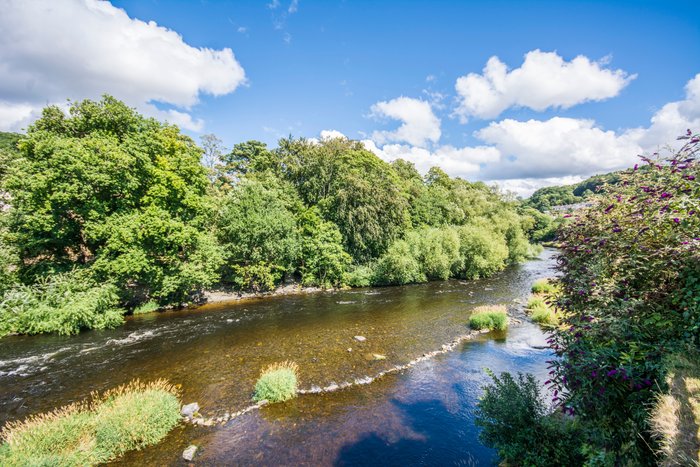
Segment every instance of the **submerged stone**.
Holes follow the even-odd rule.
[[[182,454],[182,458],[187,461],[192,461],[195,455],[198,448],[198,447],[194,445],[190,445],[184,450]]]

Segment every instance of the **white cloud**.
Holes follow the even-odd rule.
[[[298,10],[298,8],[299,0],[292,0],[288,8],[288,12],[289,14],[293,14],[297,12]]]
[[[675,139],[689,129],[700,132],[700,73],[687,82],[685,99],[666,104],[652,116],[648,126],[614,131],[601,128],[594,120],[557,117],[546,120],[534,120],[522,121],[507,119],[491,123],[473,135],[484,143],[478,146],[457,148],[449,145],[437,145],[431,150],[420,145],[426,138],[411,141],[396,135],[387,136],[385,132],[377,132],[363,142],[368,149],[387,161],[403,158],[416,164],[417,168],[424,174],[431,166],[440,166],[450,175],[496,183],[503,189],[525,196],[544,186],[575,183],[589,176],[630,167],[639,161],[637,155],[654,152],[666,146],[679,147],[682,143]],[[393,144],[391,139],[403,142],[408,144]]]
[[[434,142],[439,141],[441,134],[440,121],[433,112],[430,104],[419,99],[404,97],[399,97],[392,100],[379,102],[371,106],[372,116],[379,118],[384,117],[404,122],[399,128],[393,131],[375,131],[372,135],[372,139],[379,144],[398,142],[405,142],[416,146],[425,147],[429,141]]]
[[[495,118],[510,107],[526,107],[539,111],[552,107],[566,108],[588,101],[599,101],[616,96],[637,75],[629,75],[624,71],[606,69],[607,60],[595,62],[580,54],[568,63],[555,52],[545,52],[535,50],[527,53],[521,67],[508,71],[507,66],[496,56],[491,57],[483,70],[483,74],[471,73],[457,79],[455,87],[459,97],[459,105],[455,113],[464,123],[470,117],[485,119]]]
[[[483,141],[496,147],[505,158],[498,164],[487,167],[484,171],[483,177],[498,179],[538,177],[556,177],[575,174],[580,175],[613,170],[633,164],[641,150],[634,135],[627,133],[619,134],[596,127],[594,120],[589,120],[555,117],[545,121],[536,120],[520,121],[509,119],[491,123],[488,127],[476,132],[476,136]]]
[[[575,184],[585,179],[585,177],[579,176],[566,176],[562,177],[534,178],[501,180],[494,180],[486,181],[487,184],[498,186],[501,191],[514,193],[519,196],[526,197],[530,195],[535,191],[540,188],[548,186],[557,186]]]
[[[192,47],[176,32],[149,22],[129,18],[125,11],[115,7],[105,0],[73,0],[58,2],[47,0],[11,0],[3,3],[3,12],[0,18],[0,110],[2,128],[16,130],[29,123],[46,103],[64,102],[68,99],[97,98],[104,93],[109,93],[146,113],[159,117],[166,116],[170,121],[197,130],[203,124],[188,113],[203,94],[218,96],[230,93],[245,81],[245,72],[229,47],[219,50]],[[158,110],[154,103],[165,103],[182,110]]]
[[[337,139],[335,138],[347,139],[347,136],[341,132],[336,130],[322,130],[320,133],[320,137],[322,140],[329,139]]]
[[[700,133],[700,72],[685,85],[686,96],[684,100],[668,103],[655,113],[651,120],[650,128],[633,130],[638,134],[639,142],[647,152],[652,152],[667,144],[678,145],[674,140],[688,129]]]
[[[420,147],[402,144],[386,144],[380,147],[373,141],[368,139],[362,141],[365,147],[382,159],[389,162],[399,159],[403,159],[415,164],[418,171],[424,174],[432,167],[438,166],[450,175],[473,179],[480,170],[482,164],[486,162],[496,162],[500,156],[497,148],[484,146],[461,148],[455,148],[451,146],[442,146],[433,151]]]

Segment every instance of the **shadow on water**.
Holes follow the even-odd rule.
[[[356,442],[342,446],[333,465],[344,466],[376,465],[380,463],[385,466],[428,465],[480,465],[493,460],[493,454],[475,451],[476,438],[471,443],[464,439],[461,430],[455,428],[463,424],[463,417],[449,410],[441,400],[424,400],[408,404],[397,400],[391,400],[392,404],[401,412],[411,430],[415,432],[415,436],[393,440],[380,433],[368,433]]]
[[[0,423],[19,418],[88,397],[91,391],[108,389],[137,377],[146,380],[164,378],[182,386],[184,403],[198,401],[205,416],[216,416],[248,406],[260,368],[279,360],[293,360],[300,364],[302,387],[321,386],[372,376],[431,351],[465,333],[470,311],[483,304],[506,304],[516,312],[526,298],[533,280],[553,275],[553,250],[546,250],[540,259],[509,268],[491,278],[477,281],[451,281],[378,289],[363,289],[218,305],[132,319],[120,329],[86,333],[70,339],[57,336],[18,336],[0,341]],[[183,448],[192,443],[202,447],[195,460],[202,465],[342,465],[375,464],[487,465],[493,462],[494,452],[478,443],[478,431],[473,422],[473,409],[487,378],[482,369],[487,366],[495,371],[528,371],[544,377],[549,352],[541,349],[545,339],[538,327],[526,322],[512,327],[507,333],[480,336],[450,352],[366,385],[326,394],[309,394],[247,414],[222,425],[206,428],[181,425],[159,445],[128,454],[115,465],[178,465]],[[366,337],[366,341],[356,341],[357,334]]]

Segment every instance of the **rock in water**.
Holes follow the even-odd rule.
[[[187,418],[191,418],[193,417],[195,413],[199,412],[200,407],[199,406],[197,402],[193,402],[182,407],[181,411],[181,415]]]
[[[182,454],[182,458],[187,461],[192,461],[195,455],[198,448],[198,447],[194,445],[191,445],[185,449]]]
[[[359,336],[354,336],[354,339],[360,342],[362,342],[366,341],[366,338],[363,336],[361,336],[357,335]]]

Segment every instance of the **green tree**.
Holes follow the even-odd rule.
[[[331,222],[322,220],[316,208],[311,208],[304,211],[298,219],[302,237],[301,271],[303,284],[327,287],[343,285],[346,271],[352,260],[351,256],[343,249],[342,236],[336,225]]]
[[[341,231],[345,248],[356,261],[363,262],[380,256],[392,241],[400,237],[408,223],[407,201],[401,190],[401,182],[391,166],[363,147],[361,143],[338,138],[312,143],[302,140],[281,140],[278,152],[285,177],[292,182],[307,205],[317,205],[324,218],[335,223]]]
[[[243,288],[269,289],[282,278],[285,273],[290,273],[295,270],[301,252],[300,235],[297,227],[296,214],[302,207],[293,187],[269,174],[252,174],[241,179],[223,200],[217,223],[217,234],[225,253],[226,259],[225,278]]]
[[[6,184],[12,200],[9,215],[10,242],[17,247],[21,262],[20,272],[25,281],[53,272],[71,269],[74,265],[91,266],[98,262],[98,280],[116,281],[124,298],[129,300],[153,297],[162,302],[183,299],[194,290],[212,283],[217,277],[209,272],[188,278],[177,276],[189,273],[201,252],[197,249],[205,243],[202,232],[209,216],[204,195],[207,185],[206,172],[200,163],[201,151],[190,138],[181,134],[177,128],[144,117],[114,98],[106,96],[98,102],[88,100],[72,103],[68,115],[55,105],[47,107],[19,144],[19,157],[12,166]],[[174,233],[173,238],[159,238]]]

